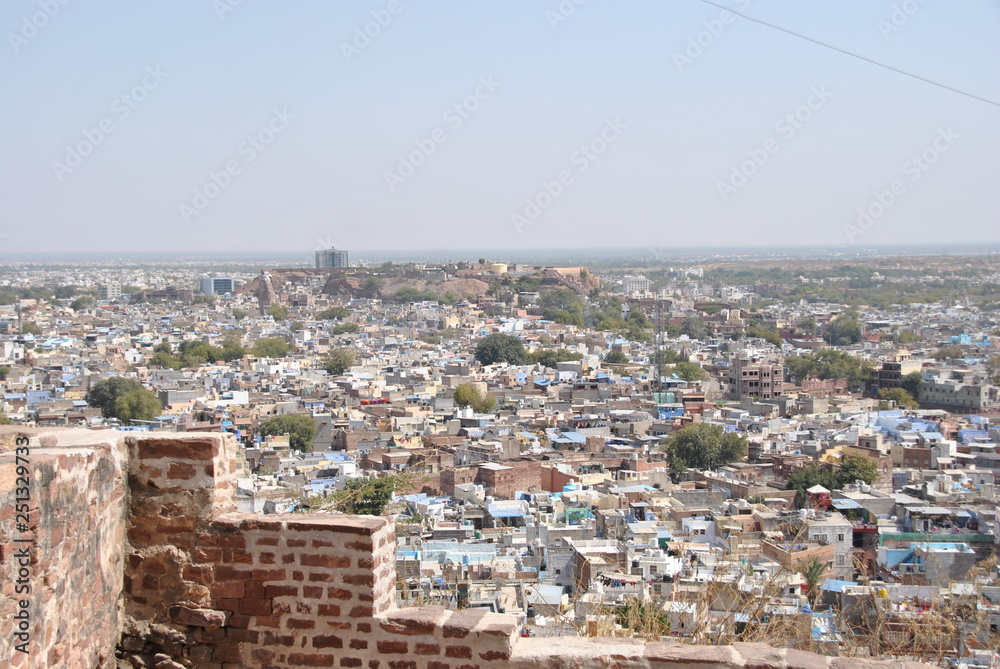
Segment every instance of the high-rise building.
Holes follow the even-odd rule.
[[[201,292],[206,295],[222,295],[235,292],[236,282],[234,278],[230,277],[203,277],[201,280]]]
[[[315,256],[316,268],[344,268],[349,267],[348,251],[344,250],[338,250],[334,248],[323,250],[319,250],[315,252]]]

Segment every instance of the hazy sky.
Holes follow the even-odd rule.
[[[1000,108],[848,56],[695,0],[627,1],[568,0],[471,2],[416,0],[349,2],[234,0],[131,1],[6,0],[0,8],[5,43],[0,47],[0,184],[0,253],[29,251],[312,250],[321,244],[350,249],[587,247],[873,244],[999,240]],[[1000,4],[994,0],[717,0],[742,14],[1000,104]]]

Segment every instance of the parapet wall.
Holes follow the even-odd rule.
[[[216,669],[322,667],[375,669],[634,668],[693,666],[757,669],[846,669],[849,661],[753,644],[713,647],[607,639],[521,639],[515,617],[473,609],[453,612],[437,607],[395,609],[395,542],[392,522],[383,518],[328,515],[259,516],[234,513],[236,444],[224,435],[141,435],[67,430],[34,434],[32,453],[34,516],[38,519],[32,552],[30,653],[19,653],[12,644],[18,600],[9,577],[18,567],[12,548],[13,452],[0,452],[0,568],[3,574],[1,661],[13,667],[118,667],[116,655],[133,666]],[[11,441],[11,431],[0,432],[0,443]]]

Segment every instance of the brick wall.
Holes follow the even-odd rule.
[[[37,450],[33,466],[38,478],[38,535],[33,582],[35,631],[30,656],[12,655],[10,631],[14,604],[6,577],[1,604],[4,624],[0,660],[16,667],[116,667],[116,655],[128,665],[169,669],[274,669],[290,667],[339,667],[351,669],[470,669],[590,667],[632,669],[688,665],[769,669],[848,669],[841,661],[794,651],[753,645],[714,648],[603,639],[520,639],[516,617],[477,609],[451,612],[438,607],[395,609],[395,536],[391,519],[327,515],[259,516],[233,513],[236,444],[223,435],[162,436],[66,431],[38,435],[47,448]],[[0,454],[0,500],[6,513],[13,488],[9,452]],[[0,560],[6,575],[12,567],[9,517],[0,515],[4,541]]]

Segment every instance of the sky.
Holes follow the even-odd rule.
[[[182,0],[160,1],[7,0],[0,7],[0,83],[5,96],[0,108],[0,252],[296,251],[334,246],[345,249],[511,249],[721,246],[946,244],[1000,241],[997,155],[1000,151],[1000,4],[993,0],[711,0],[628,1],[564,0],[470,2],[414,0],[355,1]]]

